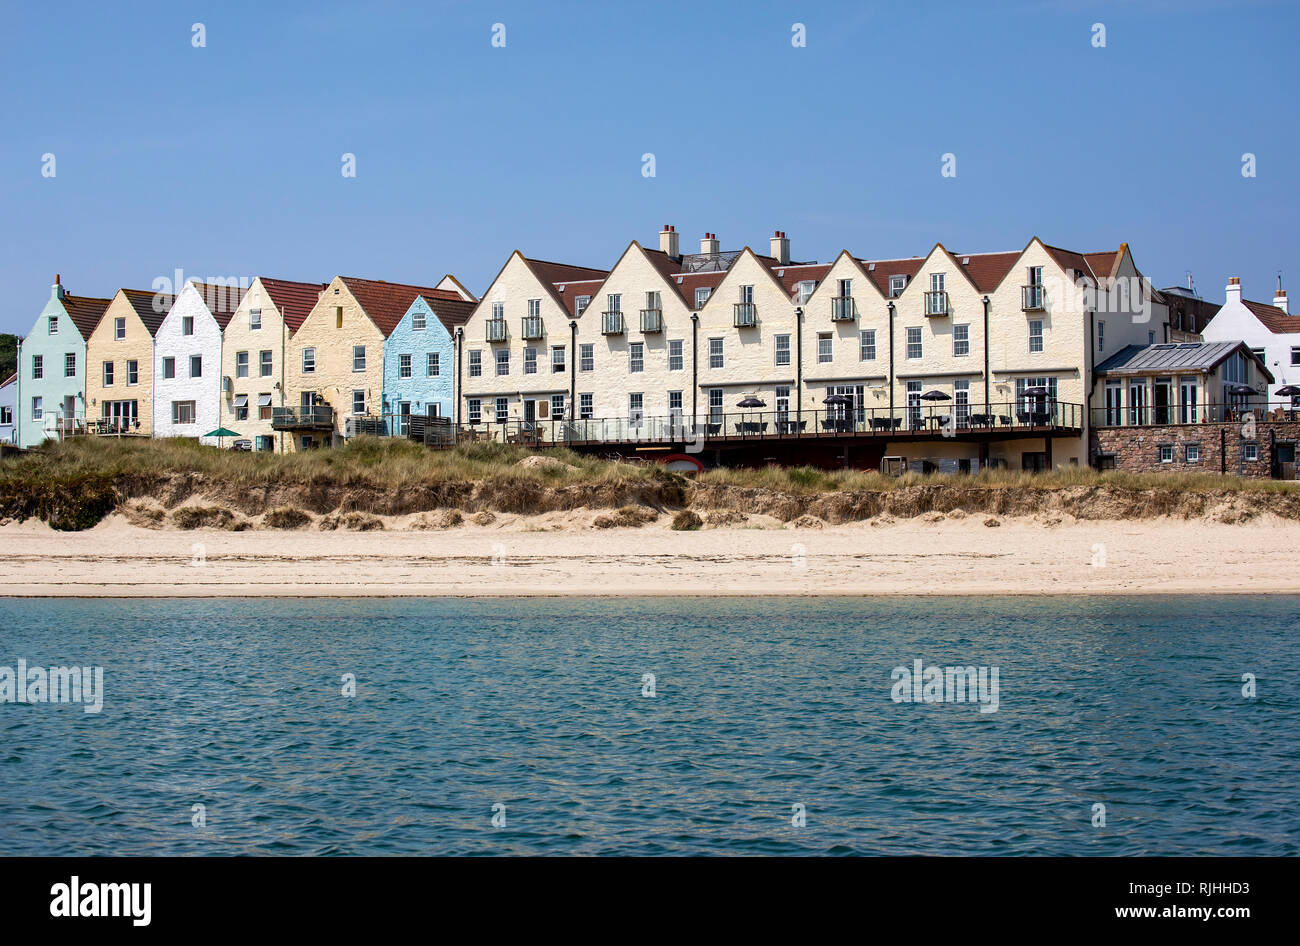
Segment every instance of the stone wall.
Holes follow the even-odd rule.
[[[1115,470],[1131,472],[1210,472],[1265,479],[1273,476],[1274,461],[1279,446],[1300,443],[1300,422],[1257,421],[1252,438],[1242,422],[1176,425],[1092,428],[1090,457],[1094,466],[1099,466],[1103,456],[1113,456]],[[1200,460],[1188,460],[1188,445],[1200,445]],[[1161,446],[1172,446],[1172,460],[1163,463],[1160,458]],[[1250,444],[1255,445],[1257,458],[1253,460],[1247,458]]]

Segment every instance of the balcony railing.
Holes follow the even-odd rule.
[[[757,318],[756,305],[751,302],[734,303],[734,325],[737,327],[753,327],[757,325]]]
[[[1044,285],[1022,285],[1022,311],[1042,311],[1045,307],[1045,298]]]
[[[334,409],[328,406],[317,406],[313,407],[272,407],[271,425],[273,430],[332,430],[334,425]]]
[[[625,324],[623,314],[620,310],[602,311],[602,326],[601,330],[603,335],[621,335],[625,333]]]
[[[532,316],[522,318],[521,336],[524,340],[533,340],[543,338],[543,322],[542,317]]]
[[[502,342],[508,340],[508,330],[506,320],[502,318],[500,319],[488,319],[486,322],[486,340],[489,342]]]
[[[1300,408],[1288,402],[1261,402],[1243,403],[1214,403],[1097,407],[1091,410],[1091,422],[1094,427],[1187,426],[1202,424],[1230,423],[1243,425],[1243,435],[1249,417],[1259,424],[1270,422],[1300,422]]]
[[[852,297],[834,297],[831,301],[832,305],[831,312],[831,317],[832,321],[853,321],[857,316],[855,301]]]
[[[662,310],[658,308],[640,310],[640,318],[641,332],[644,334],[658,333],[663,331],[663,325]]]
[[[949,312],[949,303],[947,291],[926,291],[924,295],[924,315],[929,316],[947,316]]]

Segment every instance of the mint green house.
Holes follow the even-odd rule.
[[[49,298],[31,330],[19,345],[16,415],[19,444],[24,447],[36,446],[46,439],[84,430],[87,341],[111,300],[73,296],[67,293],[57,275]]]

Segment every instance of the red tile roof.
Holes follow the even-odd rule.
[[[340,277],[367,315],[381,331],[385,338],[391,334],[418,296],[422,296],[431,303],[435,300],[463,301],[455,291],[350,277]]]
[[[991,292],[996,288],[1021,256],[1023,251],[1008,251],[1002,252],[972,254],[952,253],[955,262],[960,265],[980,292]],[[969,263],[963,262],[969,258]]]
[[[554,284],[553,291],[560,297],[561,301],[571,316],[576,316],[576,301],[579,296],[593,296],[596,291],[603,283],[604,279],[587,279],[579,281]]]
[[[204,304],[217,322],[221,330],[224,331],[246,292],[248,288],[237,285],[231,286],[206,283],[195,280],[190,280],[202,296]]]
[[[1262,303],[1242,300],[1243,303],[1269,331],[1275,334],[1289,334],[1300,333],[1300,315],[1289,315],[1278,307]]]
[[[1094,275],[1099,279],[1106,279],[1110,277],[1119,254],[1117,251],[1083,253],[1083,255]]]
[[[889,277],[895,275],[905,275],[909,283],[925,262],[925,257],[912,257],[907,259],[877,260],[858,259],[860,264],[882,295],[889,299]]]
[[[84,340],[88,340],[112,299],[105,299],[73,296],[69,294],[65,294],[61,301],[67,313]]]
[[[727,274],[727,271],[708,271],[696,273],[685,273],[672,276],[671,280],[678,288],[690,309],[695,310],[699,308],[695,302],[695,289],[700,288],[710,288],[710,297],[714,289],[720,284]]]
[[[260,282],[288,326],[291,333],[296,332],[317,302],[327,283],[308,283],[261,277]]]
[[[158,329],[169,311],[174,300],[174,296],[163,293],[156,293],[152,291],[127,289],[123,288],[120,291],[131,305],[151,335],[156,335]]]
[[[563,283],[586,281],[601,281],[608,275],[608,271],[599,269],[540,260],[524,257],[525,261],[542,282],[553,285]]]
[[[831,268],[830,264],[788,264],[784,266],[775,263],[772,267],[773,274],[781,284],[789,296],[794,297],[797,290],[797,284],[802,281],[811,280],[819,285]]]

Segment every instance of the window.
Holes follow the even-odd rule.
[[[399,354],[399,379],[408,379],[412,377],[412,356],[408,353]]]
[[[477,424],[481,422],[481,399],[468,399],[467,404],[468,422],[471,424]]]
[[[580,344],[579,370],[585,372],[589,372],[594,370],[594,344]]]
[[[552,373],[563,373],[566,369],[566,350],[565,346],[552,346],[551,351]]]
[[[246,421],[249,415],[248,404],[248,395],[238,395],[233,398],[233,404],[236,421]]]
[[[195,401],[190,400],[188,401],[172,401],[172,420],[173,424],[182,425],[194,424],[195,420]]]
[[[565,396],[562,394],[552,394],[550,400],[552,418],[557,419],[564,419],[565,413]]]
[[[1154,344],[1155,340],[1155,335],[1154,331],[1148,331],[1148,345]]]
[[[236,367],[235,376],[238,378],[247,378],[249,375],[249,353],[246,351],[240,351],[236,353]]]
[[[1044,351],[1043,332],[1043,320],[1029,320],[1028,325],[1028,350],[1032,353]]]
[[[710,287],[697,287],[695,290],[695,303],[694,308],[698,309],[703,307],[709,298],[712,291]]]
[[[969,324],[953,325],[953,355],[956,357],[968,356],[970,352],[969,343]]]
[[[670,340],[668,344],[668,367],[670,371],[683,370],[684,365],[683,346],[683,340],[678,339],[676,340]]]
[[[831,333],[819,333],[817,341],[818,351],[817,359],[819,363],[828,363],[833,361],[833,342]]]
[[[48,316],[48,334],[53,335],[58,334],[59,328],[59,323],[58,316],[54,315]]]
[[[907,279],[906,275],[891,275],[889,279],[889,294],[891,298],[895,298],[901,295],[906,286]]]
[[[353,415],[366,414],[365,390],[352,390],[352,411]]]
[[[505,423],[508,419],[508,399],[504,397],[499,397],[495,399],[495,418],[498,423]]]
[[[65,353],[65,377],[75,377],[77,361],[75,352]]]
[[[711,423],[720,423],[723,418],[723,390],[720,388],[713,388],[709,390],[709,414]]]
[[[261,329],[261,310],[260,309],[249,309],[249,329],[255,331]]]
[[[32,380],[38,380],[43,379],[43,356],[39,355],[33,355],[32,360]]]
[[[906,329],[906,357],[909,359],[921,359],[923,353],[921,331],[920,327],[910,327]]]
[[[1105,351],[1105,321],[1098,321],[1097,326],[1097,331],[1098,351]],[[1041,333],[1041,322],[1040,324],[1040,335]],[[1031,351],[1034,350],[1031,346]]]
[[[13,425],[13,410],[8,406],[0,406],[0,425]]]
[[[426,312],[422,309],[416,309],[412,314],[412,331],[426,331]]]
[[[1185,457],[1185,462],[1190,463],[1198,463],[1201,459],[1201,448],[1200,444],[1187,444],[1184,449]]]
[[[593,394],[589,393],[584,393],[579,395],[579,413],[580,419],[591,419],[594,415]]]
[[[167,356],[162,359],[162,375],[164,379],[175,379],[175,358],[171,356]]]
[[[778,421],[781,422],[788,420],[789,414],[790,386],[777,386],[774,391],[775,395],[774,406],[777,416]]]
[[[194,321],[193,317],[186,316],[182,318],[182,334],[185,336],[192,336],[194,333]]]
[[[189,361],[189,377],[196,378],[202,377],[202,359],[201,355],[191,355]]]
[[[539,318],[541,314],[540,309],[541,299],[529,299],[527,305],[527,313],[529,318]]]
[[[954,413],[956,426],[963,427],[969,427],[969,412],[970,380],[955,380],[954,385]]]
[[[336,329],[343,329],[343,306],[336,306]]]
[[[134,360],[128,360],[126,364],[127,370],[127,383],[129,387],[138,384],[138,361]]]
[[[495,356],[495,370],[497,376],[505,376],[509,375],[510,361],[510,354],[509,350],[504,348],[496,351]]]
[[[273,372],[273,354],[271,350],[264,350],[260,352],[259,373],[259,377],[271,377]]]
[[[677,418],[681,417],[683,413],[683,392],[679,390],[668,392],[668,406],[670,416]]]
[[[1242,449],[1242,456],[1244,461],[1253,462],[1259,460],[1259,449],[1257,443],[1245,443]]]
[[[640,373],[644,371],[644,343],[639,342],[629,343],[629,371],[632,373]]]
[[[314,373],[316,368],[315,348],[305,348],[302,353],[302,370],[304,374],[309,374]]]
[[[264,420],[270,420],[272,417],[272,394],[268,392],[258,394],[258,401],[259,419]]]
[[[537,349],[534,347],[526,347],[524,350],[524,374],[528,375],[537,373]],[[501,352],[498,352],[498,375],[503,373],[500,369],[500,356]],[[507,363],[507,369],[505,373],[508,373],[508,360]]]
[[[362,372],[366,370],[366,349],[364,345],[353,345],[353,372]]]
[[[946,273],[931,273],[930,278],[931,292],[940,293],[945,291],[946,277]]]
[[[754,288],[752,285],[740,285],[739,302],[743,304],[752,304],[754,300],[753,292]]]
[[[1160,463],[1172,463],[1174,458],[1174,446],[1170,444],[1163,444],[1158,446],[1158,459]]]
[[[110,361],[104,361],[102,367],[102,383],[104,387],[114,386],[114,362]]]
[[[428,352],[426,360],[426,377],[436,377],[440,376],[440,352]]]
[[[590,295],[580,295],[575,298],[575,316],[581,316],[589,306],[591,299]]]
[[[621,294],[607,294],[607,307],[606,311],[611,312],[621,312]]]
[[[32,398],[32,419],[37,421],[42,420],[43,414],[43,398],[38,396]]]
[[[1290,348],[1291,360],[1291,366],[1300,366],[1300,346],[1294,346]]]
[[[711,338],[709,341],[709,368],[724,368],[723,338]]]
[[[774,336],[775,355],[774,360],[774,364],[778,366],[789,365],[791,362],[791,336],[788,334],[780,334]]]
[[[1252,348],[1251,351],[1260,361],[1266,363],[1266,350],[1263,348]],[[1244,372],[1243,374],[1243,380],[1244,378]]]
[[[815,280],[802,280],[797,285],[797,293],[796,300],[798,304],[805,304],[817,286]],[[840,280],[841,284],[848,281]],[[840,295],[846,295],[842,291]]]
[[[480,377],[482,374],[482,352],[479,350],[473,350],[469,352],[469,377]]]
[[[875,330],[862,330],[860,333],[860,361],[867,361],[875,360],[876,356],[876,349]]]
[[[629,409],[628,413],[629,427],[634,428],[640,428],[644,415],[644,408],[643,410],[644,397],[643,393],[639,392],[629,393]]]
[[[114,333],[115,340],[123,340],[126,336],[126,321],[124,317],[115,318]]]

